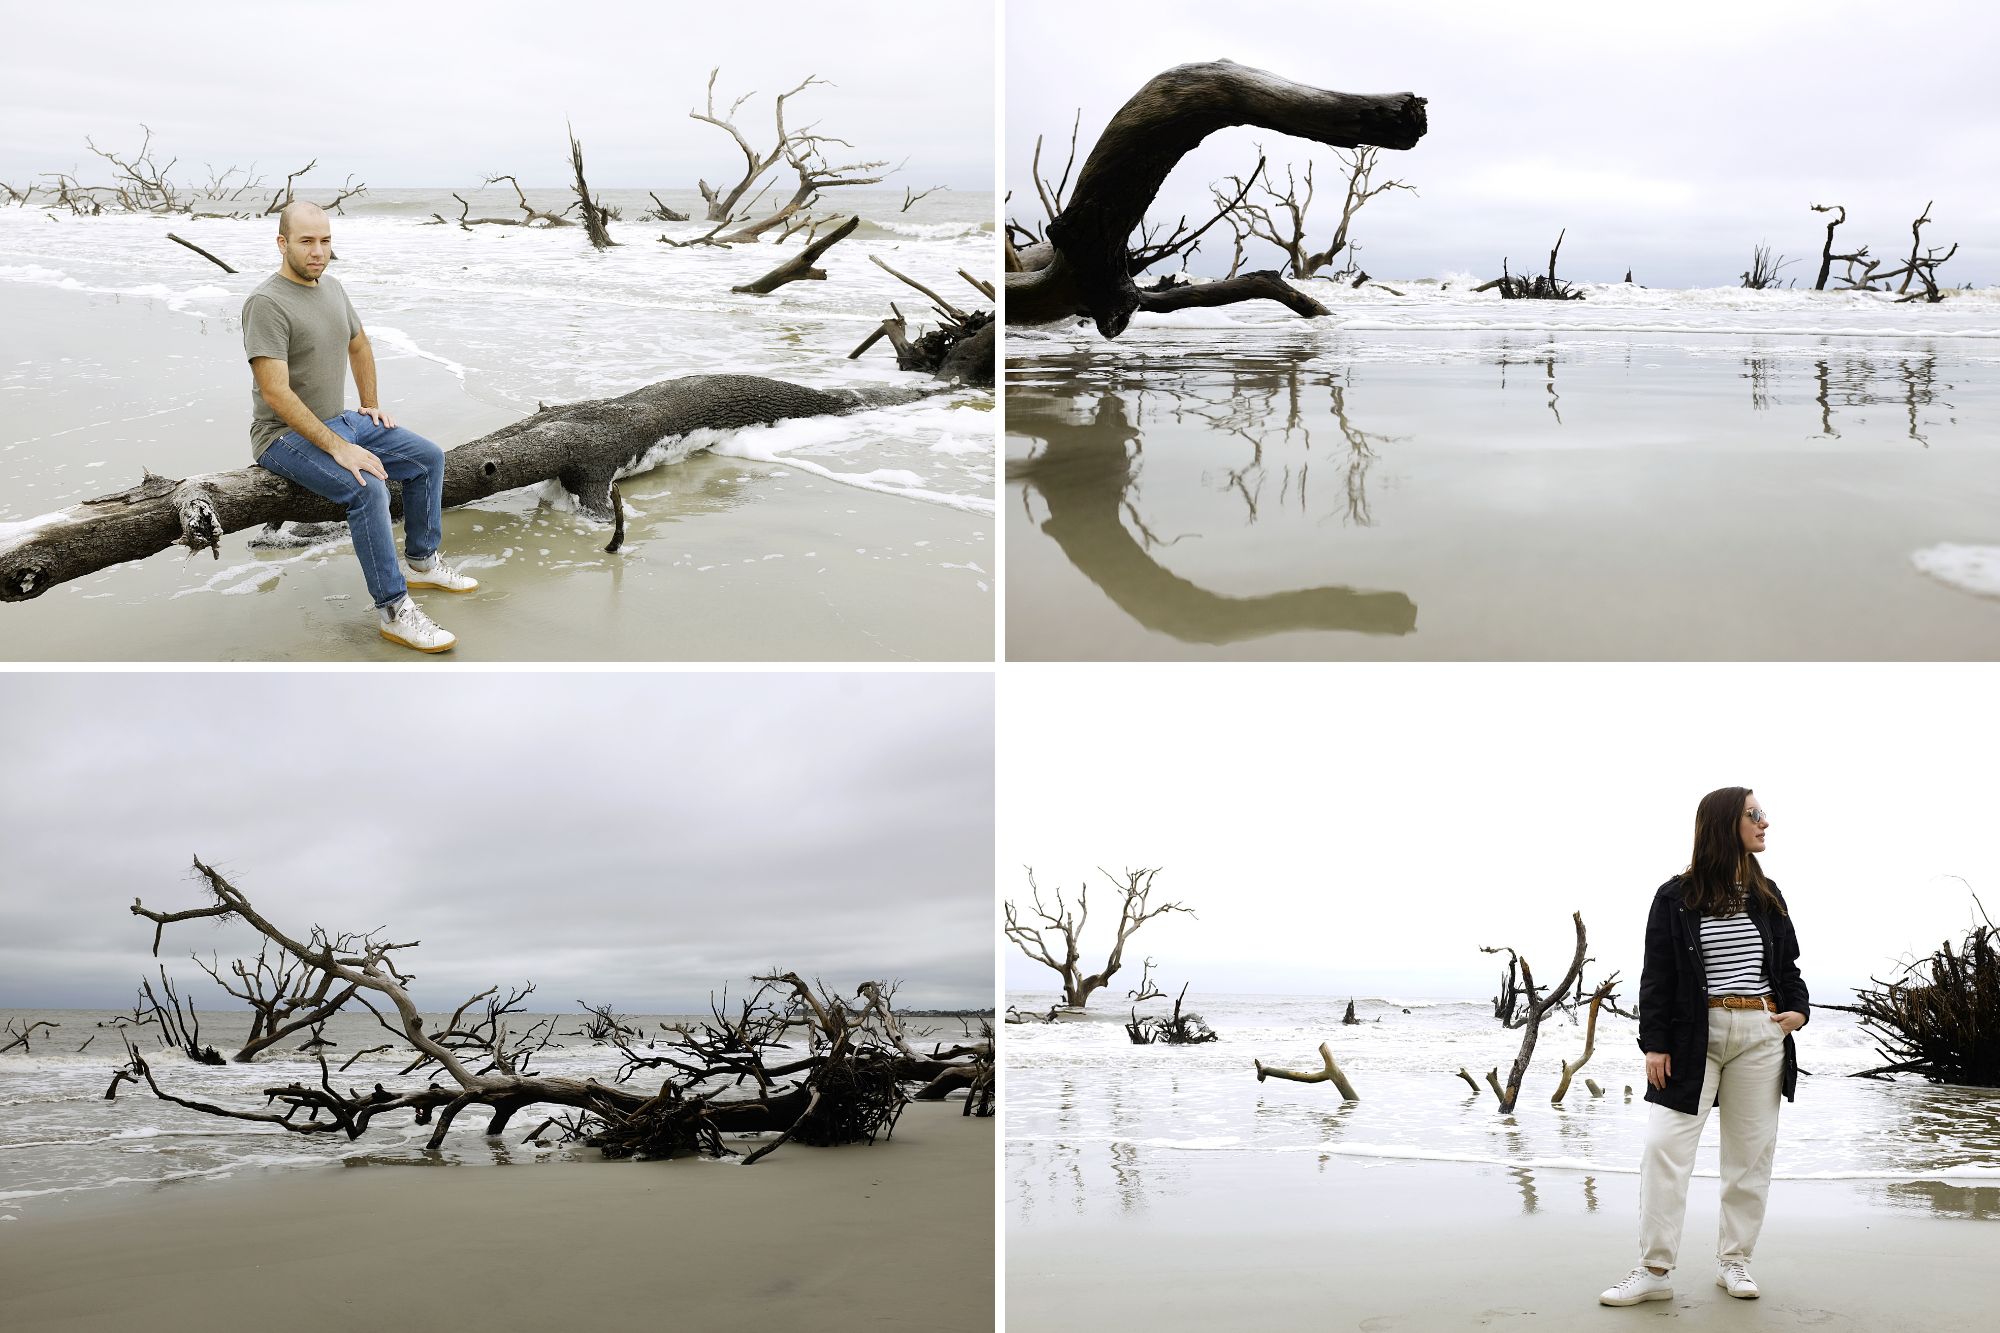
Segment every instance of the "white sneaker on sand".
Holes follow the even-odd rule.
[[[1720,1261],[1717,1278],[1717,1285],[1725,1290],[1729,1296],[1741,1299],[1757,1299],[1761,1293],[1743,1260]]]
[[[379,609],[379,633],[386,639],[424,653],[441,653],[452,648],[456,641],[455,635],[439,627],[419,608],[411,597],[406,595],[389,607]]]
[[[1671,1274],[1656,1274],[1642,1264],[1618,1284],[1602,1292],[1599,1298],[1601,1304],[1612,1306],[1630,1306],[1644,1301],[1672,1299]]]
[[[407,586],[415,588],[432,588],[455,593],[471,592],[479,586],[477,579],[453,569],[443,558],[441,552],[436,552],[422,564],[415,563],[406,555],[399,557],[399,566]]]

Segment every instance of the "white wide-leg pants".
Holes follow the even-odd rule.
[[[1713,1008],[1708,1011],[1708,1050],[1697,1114],[1690,1115],[1653,1103],[1641,1165],[1641,1262],[1669,1270],[1677,1263],[1689,1184],[1699,1139],[1711,1108],[1719,1104],[1721,1205],[1717,1258],[1750,1260],[1763,1221],[1775,1151],[1783,1065],[1783,1029],[1766,1010]]]

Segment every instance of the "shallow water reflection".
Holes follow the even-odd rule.
[[[1102,348],[1028,341],[1011,348],[1008,392],[1009,654],[1025,659],[1150,658],[1987,659],[2000,654],[2000,599],[1951,574],[1956,548],[2000,548],[2000,449],[1971,423],[2000,406],[2000,362],[1976,340],[1757,335],[1321,332],[1310,337],[1258,329]],[[1755,567],[1761,595],[1728,600],[1714,591]]]

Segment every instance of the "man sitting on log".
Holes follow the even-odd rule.
[[[469,593],[478,582],[452,569],[439,553],[444,450],[397,423],[380,407],[372,346],[341,284],[324,271],[332,256],[330,218],[318,205],[294,200],[280,214],[277,242],[282,264],[247,299],[241,313],[245,348],[254,379],[251,434],[254,462],[345,508],[350,532],[385,638],[423,652],[443,652],[455,645],[455,636],[433,623],[408,594],[413,586]],[[407,555],[396,556],[387,481],[401,481]],[[345,370],[351,368],[361,404],[358,411],[342,411]]]

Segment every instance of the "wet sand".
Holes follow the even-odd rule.
[[[461,640],[447,660],[991,660],[993,591],[990,517],[883,495],[776,463],[702,455],[622,483],[631,517],[625,551],[607,556],[608,529],[521,492],[444,514],[445,550],[483,581],[472,596],[419,595],[427,610]],[[0,445],[0,518],[23,519],[134,484],[144,467],[167,477],[247,465],[248,384],[233,323],[176,313],[158,301],[8,284],[9,318],[0,322],[0,404],[8,423]],[[219,560],[172,550],[65,584],[30,602],[0,606],[0,657],[19,660],[240,660],[411,661],[417,656],[379,639],[351,546],[257,551],[243,532],[224,539]],[[434,362],[377,345],[385,401],[399,419],[449,447],[506,424],[518,414]]]
[[[1379,1333],[1495,1328],[1550,1330],[1651,1327],[1949,1332],[1989,1328],[2000,1293],[1998,1190],[1941,1186],[1858,1187],[1852,1182],[1777,1182],[1753,1270],[1765,1294],[1756,1302],[1730,1298],[1714,1285],[1715,1180],[1694,1182],[1674,1299],[1618,1308],[1600,1306],[1595,1298],[1636,1263],[1637,1176],[1315,1156],[1172,1151],[1126,1146],[1109,1188],[1088,1193],[1059,1150],[1024,1174],[1010,1144],[1007,1237],[1007,1312],[1010,1331],[1129,1327],[1164,1333],[1246,1327],[1362,1330]]]
[[[140,1327],[173,1333],[259,1328],[348,1331],[373,1324],[414,1329],[558,1330],[607,1322],[711,1328],[783,1327],[990,1331],[993,1325],[993,1121],[962,1118],[957,1104],[910,1106],[890,1142],[826,1150],[788,1146],[751,1168],[708,1162],[557,1162],[499,1167],[382,1166],[285,1172],[226,1182],[192,1182],[139,1196],[79,1195],[0,1228],[0,1325],[12,1333]]]

